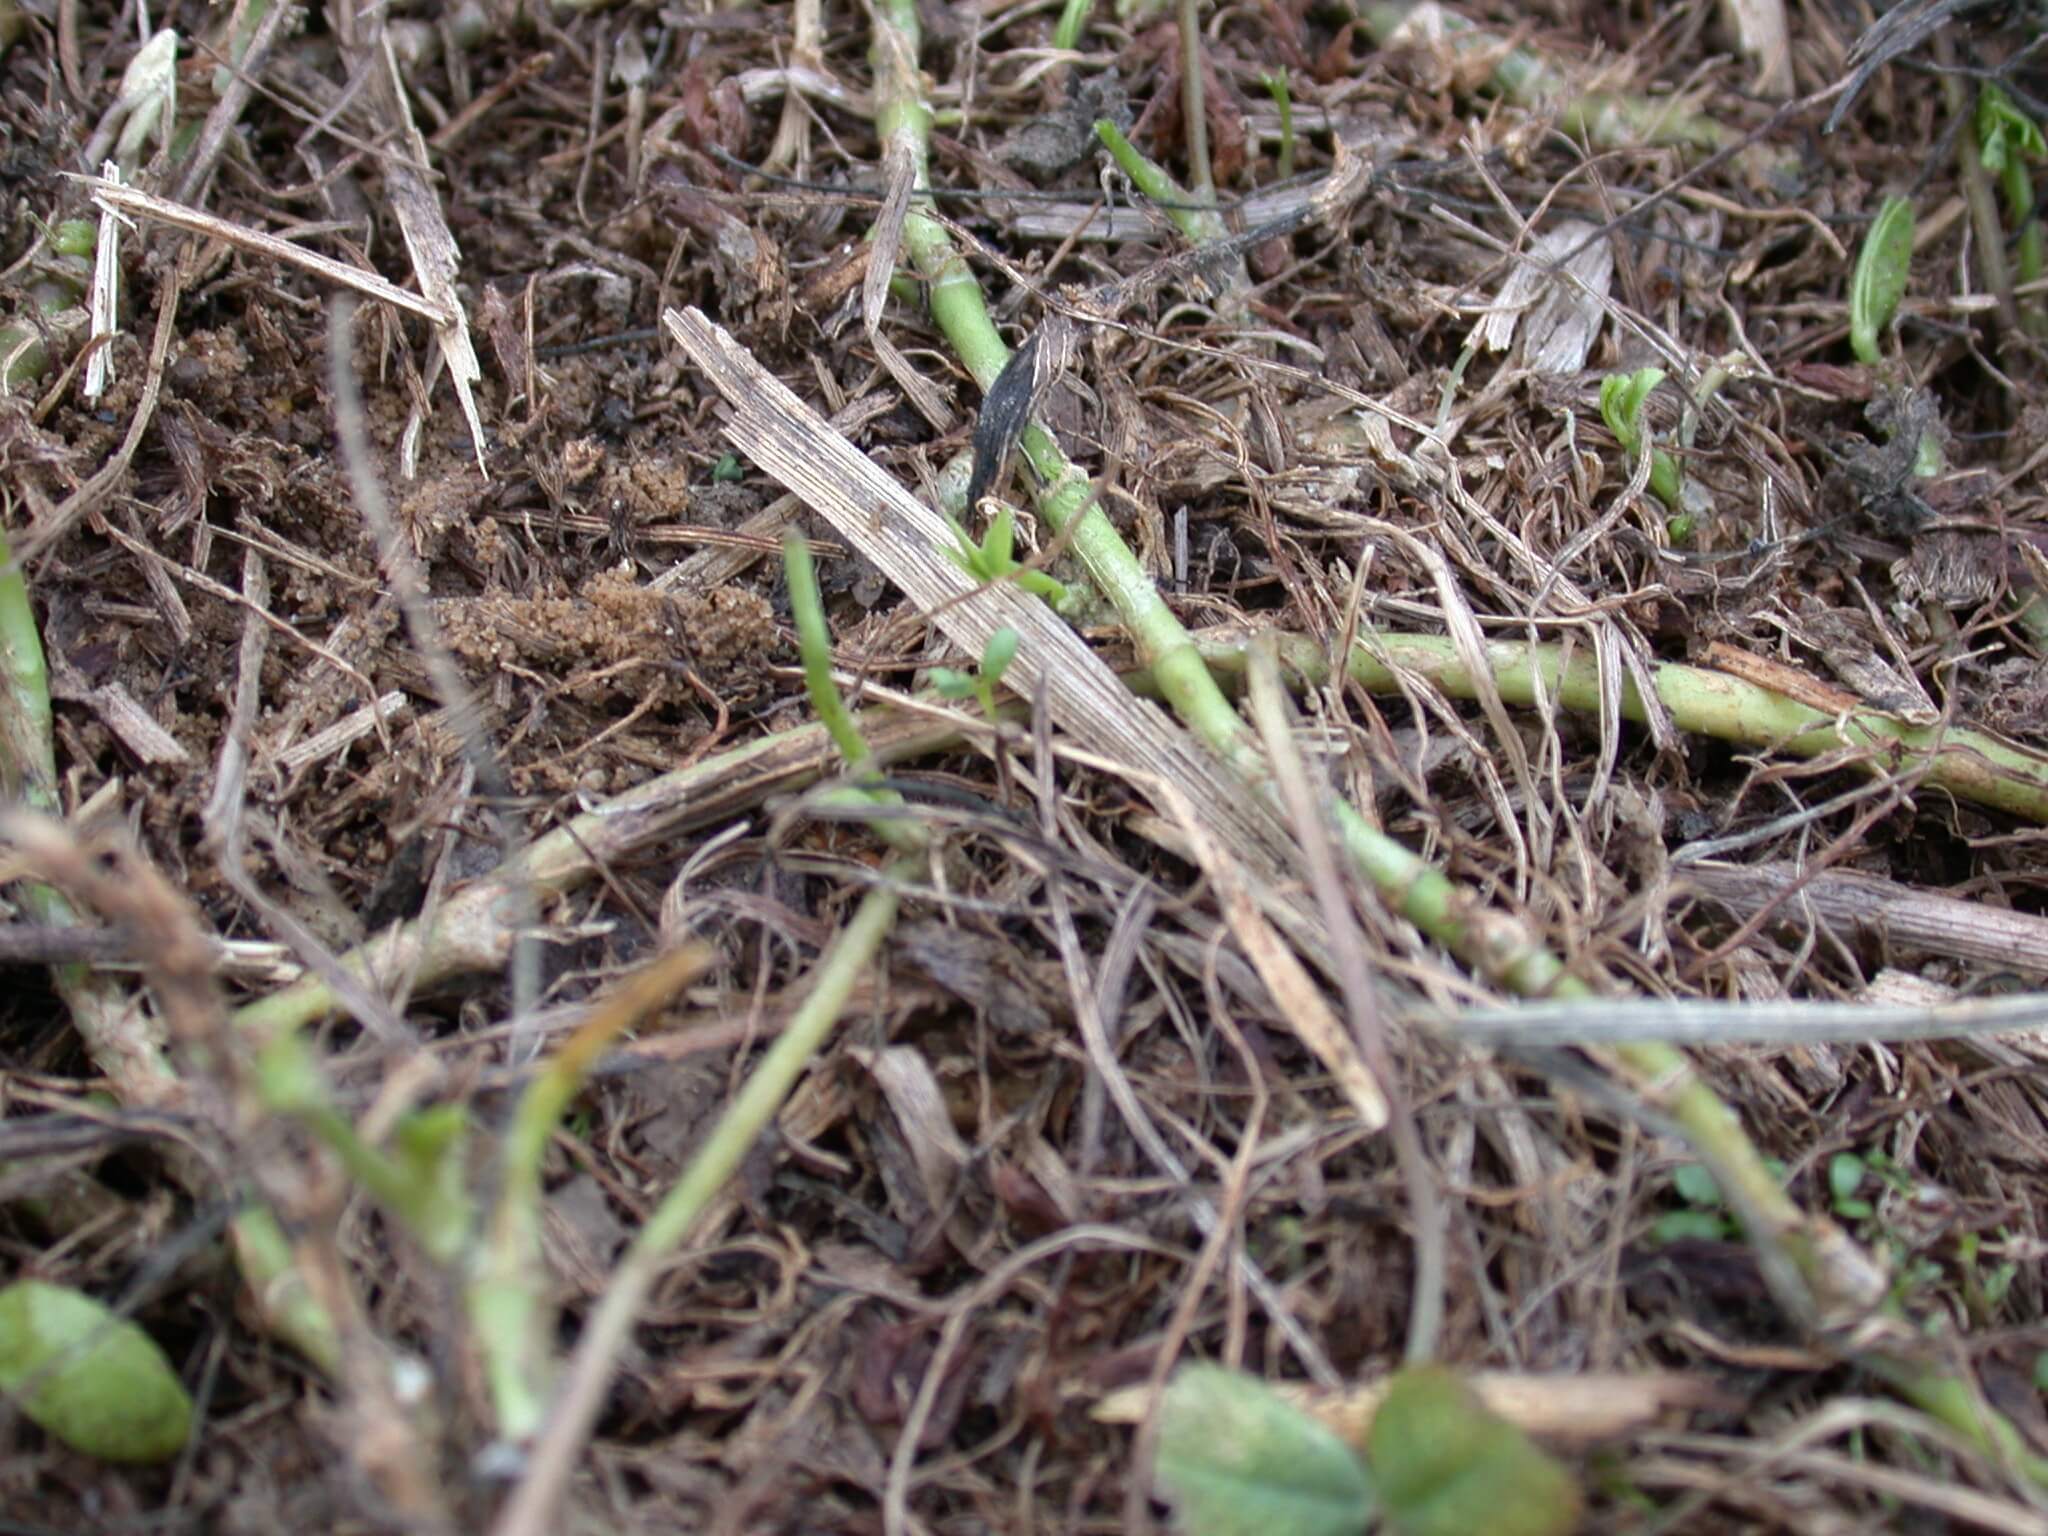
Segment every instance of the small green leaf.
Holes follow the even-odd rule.
[[[930,674],[933,687],[944,697],[950,699],[965,699],[975,691],[975,681],[968,673],[945,667],[933,667]]]
[[[1730,1224],[1722,1214],[1713,1211],[1690,1209],[1665,1213],[1653,1220],[1648,1235],[1653,1244],[1660,1246],[1686,1240],[1714,1242],[1727,1240],[1730,1235]]]
[[[2010,1261],[1991,1267],[1983,1276],[1981,1290],[1984,1303],[1988,1308],[1995,1308],[2002,1304],[2017,1276],[2018,1266]]]
[[[1633,453],[1637,441],[1637,426],[1627,407],[1627,398],[1629,391],[1629,376],[1621,374],[1609,374],[1602,379],[1600,394],[1600,408],[1602,417],[1611,432],[1626,453]]]
[[[712,472],[712,480],[716,483],[738,483],[744,479],[745,473],[743,462],[736,454],[729,452],[721,457]]]
[[[1016,655],[1020,644],[1020,635],[1014,628],[1004,627],[992,633],[985,645],[980,668],[982,680],[990,687],[996,686]]]
[[[1858,1221],[1870,1219],[1874,1214],[1874,1207],[1871,1202],[1860,1198],[1844,1198],[1836,1201],[1833,1207],[1835,1214],[1845,1220]]]
[[[1915,218],[1912,201],[1896,194],[1886,199],[1866,234],[1852,277],[1849,298],[1851,346],[1857,357],[1868,365],[1880,361],[1879,336],[1891,322],[1905,291],[1910,272]]]
[[[449,1103],[420,1109],[403,1116],[394,1128],[391,1146],[395,1160],[415,1197],[403,1212],[430,1252],[456,1252],[466,1239],[471,1223],[471,1206],[465,1188],[468,1111],[464,1105]]]
[[[1406,1369],[1393,1379],[1375,1414],[1368,1438],[1368,1460],[1393,1528],[1405,1536],[1561,1536],[1578,1525],[1583,1499],[1571,1474],[1513,1425],[1491,1413],[1462,1379],[1440,1366]]]
[[[1827,1176],[1831,1199],[1837,1207],[1854,1196],[1867,1176],[1867,1165],[1861,1157],[1851,1152],[1843,1152],[1834,1155],[1829,1161]]]
[[[1682,505],[1682,481],[1678,462],[1663,449],[1653,449],[1649,486],[1652,492],[1669,507],[1675,508]]]
[[[51,231],[51,246],[59,255],[86,258],[93,257],[97,248],[98,226],[94,221],[79,219],[61,220]]]
[[[1017,571],[1017,584],[1025,591],[1040,597],[1058,609],[1068,601],[1070,595],[1067,588],[1053,577],[1041,571],[1022,568]]]
[[[107,1461],[147,1463],[168,1460],[184,1447],[191,1427],[192,1401],[158,1345],[143,1329],[78,1291],[36,1280],[20,1280],[0,1291],[0,1387],[30,1420],[71,1448]]]
[[[1006,503],[1001,503],[985,534],[982,550],[990,579],[1006,575],[1014,564],[1014,543],[1015,521],[1013,509]]]
[[[1674,1169],[1672,1177],[1673,1189],[1690,1205],[1706,1208],[1719,1208],[1723,1203],[1722,1194],[1711,1173],[1700,1163],[1686,1163]]]
[[[1179,1528],[1190,1536],[1359,1536],[1375,1509],[1372,1482],[1356,1454],[1332,1431],[1255,1378],[1208,1365],[1182,1366],[1167,1390],[1162,1407],[1155,1475],[1158,1492],[1176,1506]]]

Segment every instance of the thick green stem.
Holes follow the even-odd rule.
[[[1974,729],[1913,725],[1873,710],[1824,711],[1727,674],[1668,662],[1651,668],[1653,689],[1681,730],[1809,758],[1851,749],[1866,750],[1872,771],[1919,775],[1923,785],[2036,822],[2048,822],[2048,755]],[[1541,696],[1575,712],[1597,714],[1601,700],[1600,673],[1592,655],[1581,652],[1567,661],[1557,645],[1495,640],[1484,647],[1484,663],[1504,703],[1531,708]],[[1374,693],[1398,694],[1405,678],[1426,681],[1451,698],[1476,699],[1479,683],[1449,638],[1375,632],[1355,643],[1347,665],[1350,678]],[[1322,647],[1305,636],[1286,636],[1280,642],[1283,661],[1311,682],[1326,681],[1329,661]],[[1227,674],[1243,671],[1243,636],[1202,636],[1199,644],[1210,666]],[[1639,724],[1649,715],[1633,678],[1622,682],[1621,713]]]

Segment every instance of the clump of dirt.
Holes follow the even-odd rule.
[[[704,682],[741,698],[762,687],[778,641],[774,612],[765,597],[743,586],[726,585],[704,593],[665,594],[648,587],[630,567],[601,571],[575,590],[520,596],[502,594],[441,600],[435,608],[454,653],[486,671],[510,670],[558,680],[560,692],[591,705],[640,702],[683,686],[675,676],[677,667],[695,668]]]

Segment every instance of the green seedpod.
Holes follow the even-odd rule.
[[[1490,1412],[1462,1379],[1440,1366],[1406,1369],[1393,1379],[1375,1414],[1368,1438],[1368,1462],[1392,1527],[1403,1536],[1560,1536],[1576,1527],[1582,1511],[1582,1496],[1571,1475],[1516,1427]]]
[[[191,1428],[192,1401],[160,1348],[147,1332],[79,1291],[41,1281],[20,1280],[0,1291],[0,1387],[23,1414],[54,1438],[80,1452],[112,1462],[150,1463],[168,1460],[184,1447]]]
[[[1197,1536],[1360,1536],[1376,1507],[1371,1478],[1353,1450],[1331,1430],[1256,1378],[1203,1363],[1181,1367],[1167,1390],[1161,1410],[1155,1479],[1159,1493],[1175,1505],[1178,1530]]]

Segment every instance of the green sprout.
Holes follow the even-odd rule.
[[[1601,383],[1600,400],[1601,416],[1629,458],[1647,450],[1651,453],[1650,490],[1674,512],[1682,510],[1681,474],[1676,459],[1662,449],[1654,448],[1641,412],[1648,397],[1666,377],[1663,369],[1648,365],[1630,374],[1617,373],[1606,376]]]
[[[872,769],[873,755],[836,688],[831,675],[832,654],[830,636],[808,543],[792,529],[784,538],[785,575],[797,632],[808,694],[814,709],[852,772],[857,776]]]
[[[980,542],[976,543],[961,523],[946,514],[957,541],[957,548],[947,552],[958,566],[978,582],[991,583],[1012,578],[1024,590],[1041,597],[1058,609],[1070,598],[1066,586],[1048,574],[1028,567],[1015,559],[1015,510],[1001,501]]]
[[[1700,1163],[1685,1163],[1673,1170],[1670,1187],[1683,1203],[1682,1208],[1663,1213],[1652,1223],[1649,1234],[1651,1241],[1660,1246],[1683,1240],[1714,1241],[1733,1241],[1740,1237],[1740,1230],[1717,1183],[1709,1171]]]
[[[1092,0],[1066,0],[1052,37],[1052,47],[1058,51],[1069,52],[1076,50],[1093,8]]]
[[[1851,347],[1858,359],[1869,366],[1881,361],[1879,337],[1892,321],[1905,290],[1912,257],[1915,216],[1911,200],[1895,194],[1885,200],[1867,232],[1853,272],[1849,298]]]
[[[72,323],[83,325],[84,316],[79,306],[90,285],[99,226],[87,219],[64,220],[44,231],[51,258],[40,264],[28,291],[29,298],[50,329],[63,329]],[[26,319],[0,324],[0,393],[24,389],[40,381],[49,372],[50,362],[44,342],[46,328]]]
[[[2009,225],[2019,230],[2015,253],[2017,277],[2022,284],[2038,281],[2043,271],[2043,234],[2035,213],[2035,199],[2030,164],[2048,158],[2048,142],[2038,124],[2017,106],[2007,92],[1995,83],[1985,83],[1978,98],[1975,121],[1981,165],[1999,179]],[[2043,317],[2038,301],[2030,302],[2025,316],[2030,331],[2041,328]]]
[[[1288,78],[1285,70],[1275,70],[1263,76],[1263,82],[1275,105],[1279,118],[1280,142],[1277,167],[1277,178],[1284,183],[1294,175],[1296,139]]]
[[[994,690],[1017,653],[1020,637],[1016,629],[1004,627],[991,634],[984,648],[979,667],[972,674],[945,667],[934,667],[931,674],[933,683],[941,696],[959,701],[973,695],[980,702],[985,719],[993,722],[996,717]]]
[[[1188,1536],[1251,1536],[1264,1530],[1285,1530],[1301,1536],[1353,1536],[1364,1531],[1379,1506],[1372,1479],[1357,1453],[1329,1428],[1257,1378],[1211,1365],[1192,1363],[1178,1369],[1161,1406],[1155,1477],[1159,1492],[1176,1506],[1177,1528]]]
[[[711,477],[713,482],[719,484],[740,483],[745,477],[745,468],[743,462],[737,454],[729,452],[722,456],[713,469]]]
[[[1704,1164],[1690,1161],[1672,1169],[1670,1189],[1682,1204],[1679,1208],[1661,1213],[1649,1228],[1649,1241],[1659,1246],[1682,1240],[1737,1241],[1744,1236],[1742,1225],[1716,1179]],[[1789,1175],[1785,1164],[1777,1158],[1763,1159],[1767,1172],[1781,1182]]]
[[[1170,220],[1192,244],[1199,245],[1224,238],[1228,232],[1221,215],[1212,208],[1201,206],[1193,195],[1183,187],[1164,168],[1140,151],[1115,123],[1105,118],[1095,121],[1094,132],[1115,163],[1142,195],[1162,207]]]
[[[1858,1193],[1869,1176],[1869,1165],[1864,1158],[1852,1151],[1834,1154],[1828,1165],[1827,1176],[1832,1210],[1845,1220],[1867,1220],[1874,1215],[1874,1205]]]

